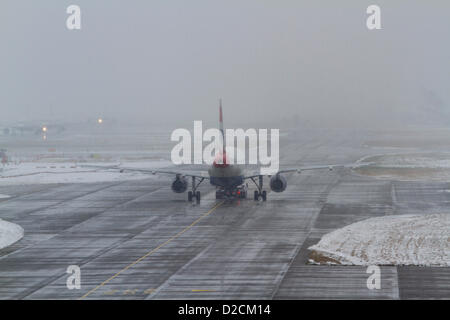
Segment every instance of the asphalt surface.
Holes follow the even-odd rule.
[[[216,201],[213,188],[206,183],[201,186],[202,200],[200,205],[188,203],[186,194],[174,194],[170,189],[171,178],[153,176],[145,180],[108,183],[0,187],[0,193],[13,194],[12,198],[0,201],[0,218],[21,225],[25,230],[24,238],[12,246],[0,250],[0,299],[329,299],[418,299],[450,298],[450,268],[381,266],[381,290],[368,290],[366,267],[313,265],[308,264],[309,246],[318,242],[323,234],[357,221],[384,215],[446,211],[450,200],[449,182],[409,182],[382,180],[357,175],[349,169],[338,169],[333,171],[323,170],[288,175],[288,189],[282,193],[269,192],[266,203],[251,200]],[[347,133],[330,137],[319,143],[314,139],[289,140],[282,147],[282,162],[291,166],[301,164],[350,163],[375,150],[368,151],[356,137]],[[68,290],[66,283],[69,276],[66,272],[68,265],[78,265],[81,269],[81,289]]]

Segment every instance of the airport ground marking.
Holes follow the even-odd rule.
[[[170,238],[138,259],[131,263],[109,278],[86,293],[86,294],[79,298],[79,300],[83,299],[89,296],[89,295],[105,285],[118,276],[123,272],[127,270],[157,251],[164,246],[180,236],[184,233],[189,230],[194,226],[201,220],[209,215],[224,203],[223,201],[217,204],[213,207],[207,212],[202,215],[189,225],[175,235]]]

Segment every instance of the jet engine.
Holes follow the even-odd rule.
[[[176,193],[182,193],[186,191],[187,189],[188,184],[185,178],[183,177],[177,177],[173,182],[171,186],[172,191]]]
[[[286,189],[287,185],[287,182],[285,177],[279,174],[275,174],[277,175],[272,176],[270,180],[270,187],[272,191],[277,192],[282,192]]]

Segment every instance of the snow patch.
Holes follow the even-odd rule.
[[[9,195],[1,194],[0,195],[0,199],[6,199],[11,197]]]
[[[434,266],[450,266],[450,214],[431,214],[427,215],[414,215],[386,216],[368,219],[347,226],[324,235],[318,244],[311,246],[313,262],[326,263],[333,263],[347,265],[411,265]]]
[[[444,169],[450,169],[450,153],[431,153],[427,154],[409,153],[402,154],[395,153],[391,154],[385,154],[367,155],[356,161],[356,163],[362,166],[370,165],[382,168],[421,168]],[[358,168],[358,165],[354,166]]]
[[[377,159],[376,164],[378,167],[397,168],[426,168],[449,169],[450,167],[450,162],[448,154],[442,155],[443,154],[427,155],[407,155],[388,155],[381,157]]]
[[[0,249],[1,249],[10,245],[14,243],[22,238],[24,234],[24,232],[23,228],[16,224],[5,221],[1,219],[0,220]]]
[[[118,165],[115,163],[85,163],[81,164],[71,163],[54,163],[29,162],[16,165],[11,165],[4,169],[0,174],[0,184],[5,185],[44,184],[59,183],[82,183],[105,182],[129,180],[137,180],[150,178],[152,175],[146,173],[125,171],[121,173],[118,169],[107,169],[108,166]],[[120,167],[156,168],[166,167],[171,164],[167,161],[149,161],[145,162],[133,162],[120,164]],[[94,168],[85,167],[85,165],[93,165],[100,167]],[[105,168],[99,168],[103,165]]]
[[[358,174],[365,175],[381,179],[408,181],[448,181],[450,178],[450,153],[434,153],[422,154],[412,153],[410,154],[395,154],[373,155],[367,156],[357,161],[358,165],[353,168]]]

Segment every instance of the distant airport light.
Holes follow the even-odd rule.
[[[42,129],[43,132],[47,132],[47,127],[45,126],[43,126]]]
[[[104,123],[103,122],[103,119],[102,118],[98,118],[97,122],[100,124]]]

